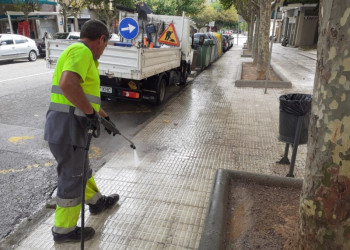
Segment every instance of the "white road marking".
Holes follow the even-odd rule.
[[[41,73],[30,75],[18,77],[4,80],[1,80],[0,83],[8,81],[11,81],[25,78],[30,77],[38,76],[41,75],[51,73],[54,71],[48,71],[50,72]]]

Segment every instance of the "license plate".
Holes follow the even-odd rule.
[[[112,88],[110,87],[101,86],[100,89],[101,92],[108,93],[112,93]]]

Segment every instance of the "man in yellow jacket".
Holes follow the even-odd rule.
[[[108,208],[112,207],[119,199],[119,195],[103,196],[99,191],[94,180],[86,151],[87,131],[89,126],[93,127],[96,138],[99,133],[99,115],[109,120],[108,116],[100,106],[100,81],[98,67],[98,61],[104,50],[110,37],[107,27],[101,22],[97,20],[90,20],[83,25],[80,35],[80,42],[73,43],[61,54],[57,62],[52,81],[51,100],[45,126],[44,139],[49,142],[49,147],[57,162],[58,183],[57,192],[57,202],[54,225],[52,231],[54,242],[80,241],[81,235],[81,228],[77,224],[81,208],[81,187],[84,165],[87,170],[85,184],[86,182],[85,199],[91,214],[97,214]],[[84,239],[88,240],[92,238],[95,232],[93,228],[87,226],[84,230]]]

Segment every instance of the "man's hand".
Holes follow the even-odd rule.
[[[116,127],[114,123],[113,123],[109,117],[110,116],[106,116],[105,119],[115,127]],[[106,126],[105,129],[109,135],[110,134],[114,131],[109,130]],[[113,136],[117,135],[115,134],[117,133],[113,133]]]
[[[98,138],[100,134],[100,118],[98,114],[97,114],[94,109],[92,114],[86,114],[87,120],[88,118],[88,127],[92,129],[93,129],[93,136],[96,138]]]

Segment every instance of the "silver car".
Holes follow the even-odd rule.
[[[80,39],[80,32],[58,32],[53,35],[53,39],[59,39],[72,40],[76,40]]]
[[[39,52],[37,47],[35,41],[31,39],[21,35],[11,34],[0,34],[0,61],[19,59],[27,59],[30,61],[35,61]]]

